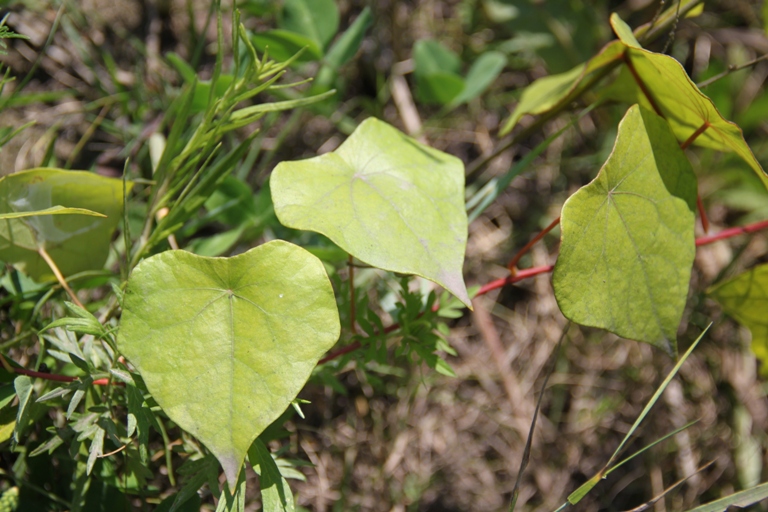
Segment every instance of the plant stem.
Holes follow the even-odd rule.
[[[697,194],[697,207],[700,217],[702,225],[703,231],[708,234],[710,224],[701,198],[701,194]]]
[[[475,297],[486,294],[491,291],[502,287],[508,284],[511,284],[536,275],[550,272],[554,269],[554,265],[546,265],[522,270],[518,271],[514,276],[511,275],[505,278],[494,280],[481,287],[476,294]]]
[[[561,216],[558,216],[555,220],[550,223],[546,228],[539,233],[520,250],[510,261],[508,267],[513,276],[517,274],[517,265],[519,261],[531,248],[534,244],[540,240],[560,223]]]
[[[66,291],[74,303],[83,309],[85,309],[84,305],[79,300],[76,295],[70,287],[64,277],[55,263],[43,246],[38,247],[38,252],[48,265],[59,283]]]
[[[505,278],[494,280],[482,286],[475,295],[475,297],[484,295],[492,291],[537,275],[552,272],[554,269],[554,265],[546,265],[517,271],[515,275],[511,275]],[[744,226],[726,229],[717,234],[696,239],[696,247],[706,245],[717,241],[726,239],[743,234],[748,234],[763,230],[768,230],[768,220],[758,222]],[[329,353],[318,362],[318,364],[323,364],[361,348],[362,343],[358,340],[335,351]],[[384,332],[389,333],[395,331],[400,325],[394,324],[385,328]]]
[[[768,229],[768,220],[764,220],[759,222],[744,226],[736,227],[723,230],[716,234],[709,236],[707,236],[696,239],[696,247],[710,244],[720,240],[722,240],[743,234],[748,234],[763,230]]]
[[[711,126],[709,122],[706,119],[703,124],[695,131],[691,135],[687,140],[680,144],[680,148],[684,150],[688,148],[706,129]]]
[[[746,63],[739,65],[729,65],[726,70],[696,85],[700,89],[706,87],[732,73],[737,71],[754,65],[764,60],[768,59],[768,53],[761,56]]]
[[[627,48],[622,55],[622,60],[623,60],[641,91],[648,101],[657,115],[663,118],[665,117],[646,85],[635,68],[629,55],[629,51]]]

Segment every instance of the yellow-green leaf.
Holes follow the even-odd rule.
[[[762,373],[768,376],[768,264],[762,264],[729,280],[711,288],[708,292],[722,307],[725,313],[750,329],[752,336],[752,348],[754,353],[762,362]]]
[[[153,397],[172,420],[204,443],[222,464],[230,489],[234,489],[248,449],[256,437],[288,407],[310,375],[318,360],[338,339],[340,329],[335,297],[322,263],[304,249],[282,241],[273,241],[231,258],[206,258],[182,251],[167,251],[145,260],[134,269],[127,286],[117,346],[140,373]]]
[[[350,254],[371,265],[395,272],[418,275],[442,285],[467,305],[472,306],[463,280],[462,269],[467,237],[467,218],[464,206],[464,167],[459,159],[421,144],[382,121],[370,117],[334,152],[306,160],[280,163],[273,172],[270,183],[276,215],[282,224],[292,228],[314,231],[325,235]]]
[[[768,176],[744,140],[742,130],[735,124],[725,119],[718,111],[711,99],[702,93],[690,79],[681,64],[672,57],[645,50],[635,45],[636,39],[628,37],[632,30],[615,14],[611,18],[611,23],[624,44],[623,59],[625,63],[615,84],[605,96],[610,99],[639,104],[666,118],[680,144],[692,139],[694,145],[726,152],[734,152],[748,164],[768,188]]]
[[[64,276],[88,270],[101,269],[106,260],[112,235],[122,217],[123,199],[123,181],[83,171],[71,171],[49,168],[38,168],[9,175],[0,179],[0,214],[4,214],[4,218],[0,218],[0,259],[17,266],[28,275],[37,280],[52,278],[53,274],[48,265],[39,254],[38,249],[43,246]],[[126,186],[129,192],[133,183],[127,182]]]
[[[694,233],[696,181],[689,162],[678,146],[666,122],[651,112],[636,105],[629,109],[621,123],[613,151],[594,181],[581,189],[567,200],[562,211],[562,243],[553,278],[555,296],[564,315],[579,324],[603,328],[624,337],[650,343],[672,354],[676,354],[676,333],[685,305],[695,250]]]

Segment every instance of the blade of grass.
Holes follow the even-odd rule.
[[[573,505],[577,504],[599,481],[605,477],[612,464],[644,419],[661,396],[682,365],[687,359],[706,333],[712,324],[710,323],[679,360],[658,388],[636,420],[604,467],[596,474],[570,495],[566,500]]]
[[[746,490],[735,493],[731,495],[700,506],[686,512],[723,512],[732,506],[743,508],[768,498],[768,481]]]
[[[509,508],[509,512],[513,512],[518,498],[520,485],[522,481],[522,476],[528,464],[534,431],[536,424],[538,413],[540,409],[543,395],[550,377],[554,371],[559,358],[561,346],[564,339],[571,324],[569,320],[564,327],[556,346],[551,364],[544,379],[534,412],[517,476]]]

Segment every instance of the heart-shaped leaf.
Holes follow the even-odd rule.
[[[608,98],[638,104],[655,111],[667,120],[674,134],[681,143],[691,139],[692,144],[725,152],[734,152],[748,164],[768,189],[768,176],[743,138],[742,130],[735,124],[723,118],[710,98],[703,94],[691,80],[680,63],[672,57],[642,49],[629,28],[615,13],[611,18],[611,24],[625,46],[623,57],[625,63],[615,83],[604,96]]]
[[[321,262],[305,250],[284,241],[273,241],[231,258],[206,258],[182,251],[167,251],[142,261],[132,272],[125,295],[118,347],[141,374],[151,394],[172,420],[202,441],[214,454],[222,465],[231,489],[235,486],[247,451],[254,439],[285,410],[307,380],[320,357],[337,341],[340,330],[338,314],[332,288]]]
[[[53,273],[38,251],[40,247],[44,248],[65,276],[88,270],[102,269],[107,257],[111,237],[122,216],[123,196],[123,182],[118,179],[104,177],[88,172],[41,168],[12,174],[0,179],[0,214],[4,214],[4,218],[0,219],[0,259],[16,265],[28,275],[37,280],[52,278]],[[129,181],[126,185],[128,192],[132,186]]]
[[[581,189],[567,200],[562,211],[562,243],[553,278],[555,296],[564,315],[579,324],[603,328],[627,338],[648,342],[673,354],[676,350],[676,332],[683,313],[695,250],[694,233],[696,190],[696,180],[690,165],[664,119],[636,105],[629,109],[620,125],[614,150],[594,181]]]
[[[464,206],[464,172],[462,163],[459,159],[421,144],[382,121],[371,118],[362,123],[336,151],[303,161],[279,163],[271,176],[271,188],[276,214],[281,223],[289,227],[323,233],[349,253],[368,264],[391,271],[422,276],[443,286],[467,305],[472,306],[461,274],[467,237],[467,218]]]
[[[708,294],[718,301],[723,308],[724,312],[735,319],[740,323],[750,329],[752,336],[752,349],[755,354],[763,363],[762,373],[768,376],[768,263],[756,267],[714,287],[708,291]]]

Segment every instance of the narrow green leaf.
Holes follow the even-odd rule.
[[[325,48],[339,29],[339,12],[335,0],[285,0],[280,23],[281,28],[307,37],[315,42],[319,48]]]
[[[452,106],[468,102],[481,95],[494,81],[502,71],[507,62],[507,58],[503,53],[494,51],[487,51],[479,56],[473,63],[464,79],[465,85],[460,94],[451,101]]]
[[[754,487],[738,492],[728,496],[688,510],[687,512],[725,512],[731,507],[745,508],[768,498],[768,483],[764,483]]]
[[[334,295],[322,263],[303,249],[283,241],[272,241],[230,259],[201,257],[182,251],[168,251],[144,260],[133,271],[126,291],[118,347],[138,370],[156,401],[173,421],[202,441],[221,462],[231,488],[235,486],[246,452],[255,438],[284,411],[307,380],[320,357],[337,341],[340,328]]]
[[[594,488],[597,483],[609,473],[613,462],[621,452],[626,444],[663,393],[668,385],[704,336],[711,325],[711,323],[691,345],[685,353],[678,361],[655,392],[620,443],[603,469],[596,474],[570,495],[567,500],[571,505],[575,505]]]
[[[39,247],[44,247],[64,275],[68,276],[83,271],[100,269],[106,261],[112,234],[119,222],[123,202],[122,198],[123,184],[121,180],[103,177],[89,172],[39,168],[8,175],[0,179],[0,214],[9,214],[10,217],[0,220],[0,259],[16,265],[28,275],[38,281],[53,278],[53,273],[38,252]],[[32,216],[24,215],[12,219],[17,214],[36,213]]]
[[[261,495],[264,512],[293,512],[295,508],[293,495],[290,487],[277,466],[269,451],[261,440],[256,439],[248,451],[249,461],[260,478]]]
[[[707,293],[721,305],[725,313],[750,329],[752,336],[752,350],[762,363],[761,370],[764,375],[768,375],[768,314],[768,264],[761,264],[735,277],[708,289]]]
[[[372,24],[372,16],[370,7],[365,7],[355,20],[330,48],[323,61],[334,70],[338,70],[342,66],[348,62],[357,53],[365,33]]]
[[[369,117],[335,152],[303,161],[279,163],[271,177],[271,189],[276,213],[281,223],[289,227],[323,233],[344,250],[370,265],[395,272],[419,275],[440,284],[468,305],[472,306],[461,274],[467,236],[467,220],[464,205],[464,174],[462,162],[456,158],[418,143],[384,122]]]
[[[98,217],[106,217],[106,215],[82,208],[68,208],[56,205],[42,210],[32,211],[11,212],[7,213],[0,213],[0,220],[11,219],[15,219],[35,216],[56,215],[84,215]]]
[[[321,48],[316,41],[303,35],[287,30],[276,29],[255,34],[251,37],[251,41],[256,49],[263,54],[267,53],[270,59],[273,59],[278,62],[285,62],[289,60],[300,51],[304,50],[294,62],[299,63],[320,60],[322,56]]]
[[[568,496],[567,500],[571,505],[575,505],[582,499],[599,483],[602,478],[602,474],[596,474],[572,493]]]
[[[14,381],[14,387],[19,398],[19,404],[16,419],[16,423],[13,434],[14,442],[20,443],[22,433],[29,421],[30,413],[33,402],[31,398],[33,392],[32,379],[26,376],[18,376]]]
[[[216,510],[216,512],[244,512],[245,508],[245,500],[246,484],[244,472],[241,472],[233,495],[226,486],[222,490]]]
[[[90,475],[93,469],[93,467],[96,461],[103,453],[104,436],[105,432],[100,426],[96,431],[90,446],[89,449],[89,454],[86,466],[86,474]]]
[[[416,80],[416,98],[422,103],[434,105],[445,105],[455,102],[455,98],[457,98],[466,87],[465,80],[458,75],[447,72],[437,72],[426,75],[417,75]]]
[[[553,278],[555,296],[564,315],[579,324],[603,328],[627,338],[650,343],[672,354],[676,354],[676,333],[685,305],[695,250],[694,231],[696,191],[696,180],[689,162],[678,146],[665,121],[649,111],[633,105],[620,124],[614,150],[593,182],[581,189],[566,201],[561,215],[562,243]]]
[[[428,39],[422,39],[415,42],[413,49],[414,72],[418,76],[426,76],[435,73],[449,73],[458,74],[461,70],[461,61],[458,55],[436,40]]]
[[[331,90],[319,94],[303,98],[261,104],[243,108],[232,113],[231,117],[232,121],[242,120],[253,116],[257,114],[263,114],[269,112],[276,112],[294,109],[316,103],[335,94],[336,90]]]

